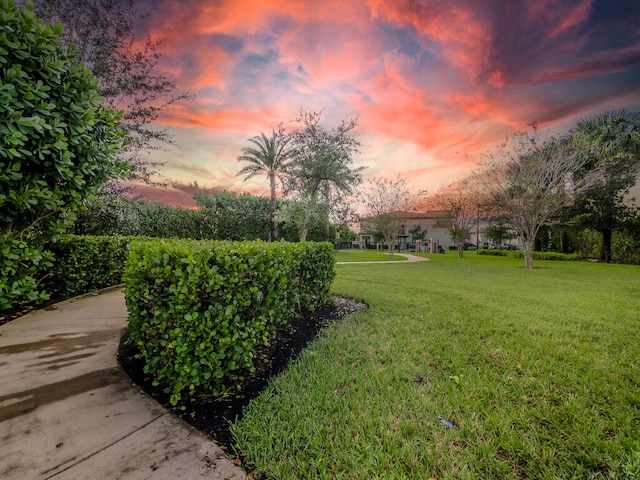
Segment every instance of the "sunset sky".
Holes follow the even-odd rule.
[[[558,133],[567,132],[579,119],[617,108],[640,109],[640,3],[636,0],[252,0],[137,0],[138,10],[147,15],[138,32],[163,41],[159,69],[173,76],[181,89],[190,91],[194,97],[164,112],[158,125],[170,127],[178,146],[152,156],[167,162],[161,171],[173,186],[162,192],[140,189],[147,199],[192,206],[193,182],[202,187],[268,194],[268,181],[260,176],[245,183],[234,175],[242,166],[236,160],[248,138],[274,129],[281,122],[288,128],[299,110],[324,111],[323,124],[329,129],[345,119],[358,118],[357,134],[363,150],[355,159],[356,166],[366,165],[365,178],[402,175],[413,188],[433,191],[467,175],[481,159],[481,154],[532,122]]]

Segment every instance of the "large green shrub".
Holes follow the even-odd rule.
[[[171,393],[171,403],[176,404],[184,392],[218,396],[226,392],[231,382],[253,369],[256,348],[267,343],[277,327],[285,325],[304,308],[311,309],[330,303],[329,287],[334,276],[334,253],[330,243],[303,243],[225,242],[178,240],[145,240],[132,243],[124,274],[126,300],[129,313],[130,336],[145,363],[145,371],[150,374]]]
[[[115,124],[117,113],[101,106],[96,78],[75,58],[75,49],[63,50],[58,38],[62,27],[46,25],[36,17],[30,7],[18,11],[12,0],[0,0],[0,311],[18,305],[46,298],[47,294],[39,285],[38,270],[53,259],[44,249],[43,244],[65,229],[86,196],[90,196],[103,182],[123,172],[123,165],[115,158],[122,136]]]
[[[76,221],[69,232],[80,235],[107,235],[139,236],[161,238],[180,238],[203,239],[203,215],[201,211],[186,208],[170,206],[162,203],[142,201],[119,195],[100,194],[97,198],[85,202],[85,209],[78,213]]]

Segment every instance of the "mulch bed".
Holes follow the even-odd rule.
[[[135,358],[136,352],[135,348],[127,343],[127,333],[122,338],[118,353],[118,359],[123,369],[137,385],[163,405],[170,409],[177,415],[210,437],[223,448],[230,449],[233,441],[229,429],[229,423],[241,419],[245,407],[264,390],[270,378],[284,370],[290,361],[294,360],[309,343],[316,338],[323,327],[342,319],[347,315],[365,309],[366,305],[355,300],[342,297],[334,297],[335,306],[324,308],[315,312],[306,312],[284,329],[278,331],[271,345],[257,354],[256,373],[232,389],[237,393],[221,398],[202,398],[196,397],[188,398],[176,408],[169,406],[169,395],[165,393],[161,387],[153,387],[151,378],[143,372],[143,362]]]

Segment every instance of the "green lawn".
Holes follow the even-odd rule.
[[[522,260],[470,254],[460,261],[453,255],[432,255],[430,262],[383,265],[338,265],[334,293],[363,299],[371,308],[327,329],[289,369],[274,380],[262,396],[252,402],[244,419],[232,427],[240,454],[268,479],[539,479],[638,478],[640,471],[640,267],[583,263],[535,261],[533,270],[524,270]],[[457,425],[451,429],[438,421],[439,416]]]
[[[342,250],[336,252],[336,261],[341,262],[360,262],[383,261],[391,261],[406,260],[406,257],[394,252],[394,258],[391,260],[388,251],[380,253],[374,250],[357,250]]]

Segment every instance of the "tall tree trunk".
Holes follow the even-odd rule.
[[[310,219],[310,214],[308,209],[305,209],[303,224],[299,229],[299,241],[301,242],[305,242],[307,237]]]
[[[463,258],[464,252],[464,245],[462,242],[458,241],[457,242],[458,258]]]
[[[533,269],[533,253],[535,241],[535,235],[530,238],[523,238],[524,257],[525,261],[525,268],[529,269]]]
[[[611,249],[612,237],[612,229],[605,229],[601,231],[602,236],[599,261],[609,263],[611,263],[612,259]]]
[[[275,176],[272,172],[269,176],[271,192],[270,204],[269,219],[269,241],[272,242],[276,240],[275,214],[276,206],[276,189]]]

